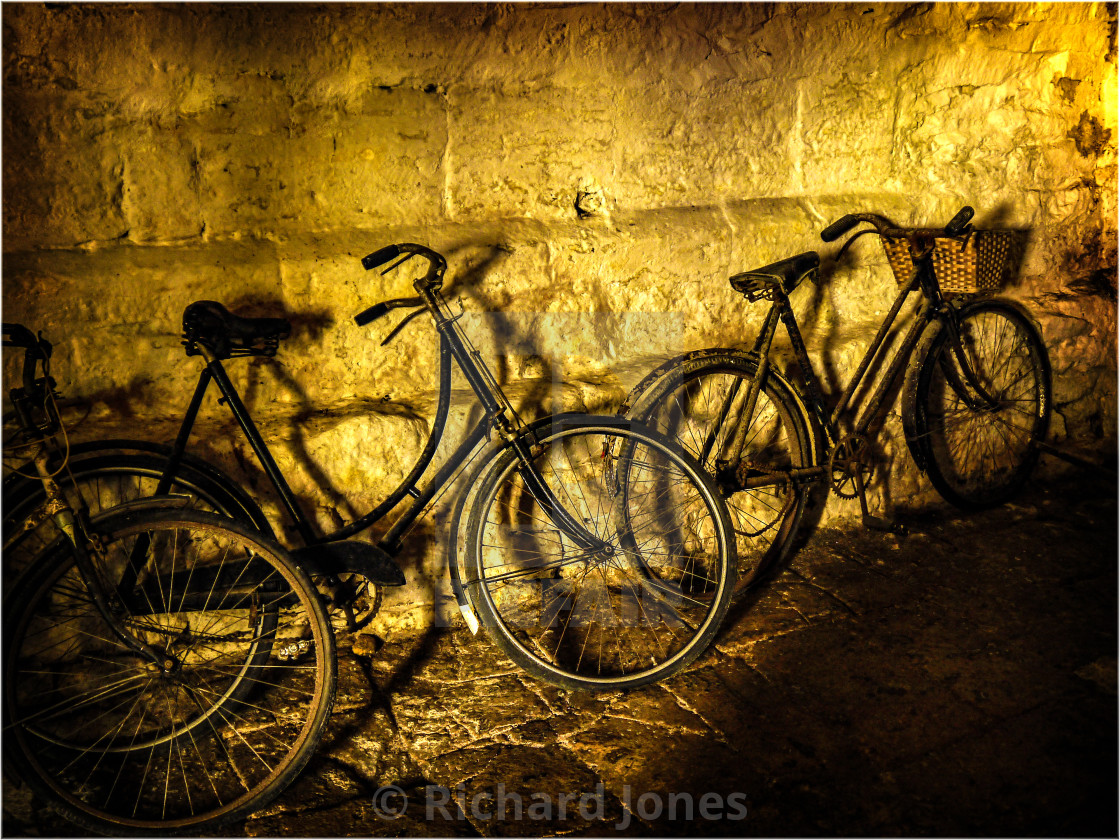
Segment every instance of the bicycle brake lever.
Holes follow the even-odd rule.
[[[390,332],[381,343],[381,346],[386,346],[398,333],[402,331],[405,326],[417,316],[423,314],[425,310],[421,308],[417,308],[402,319]]]
[[[420,306],[425,302],[419,297],[395,299],[378,303],[353,317],[357,326],[364,326],[382,317],[391,310],[396,308]]]
[[[395,263],[391,265],[383,271],[381,272],[381,276],[384,276],[395,270],[412,258],[417,254],[409,252]]]

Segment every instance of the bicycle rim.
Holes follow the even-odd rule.
[[[603,545],[601,549],[584,548],[566,529],[562,517],[543,510],[528,487],[512,450],[499,457],[481,487],[469,524],[470,573],[468,585],[486,627],[512,659],[538,677],[568,687],[602,689],[640,685],[671,675],[699,655],[713,636],[727,608],[733,585],[735,550],[725,509],[713,484],[692,461],[657,436],[616,427],[576,427],[542,434],[531,464],[570,516]]]

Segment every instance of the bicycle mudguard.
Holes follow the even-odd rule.
[[[927,458],[917,430],[917,413],[922,410],[918,400],[918,383],[931,352],[933,344],[943,328],[943,322],[935,319],[926,326],[910,357],[905,375],[901,396],[901,411],[905,441],[912,458],[923,474],[927,468]]]
[[[185,494],[170,493],[165,495],[147,497],[133,500],[116,505],[93,516],[91,520],[95,524],[110,515],[119,516],[155,509],[166,509],[187,508],[191,503],[192,497]]]
[[[217,485],[235,501],[245,512],[255,529],[269,537],[276,537],[272,526],[260,507],[230,475],[216,465],[190,452],[184,452],[181,456],[181,464]],[[69,455],[72,460],[88,457],[92,459],[103,458],[111,465],[113,456],[119,454],[147,453],[163,458],[170,458],[174,450],[170,445],[146,441],[125,439],[94,440],[70,445]],[[11,500],[29,481],[38,484],[38,480],[13,471],[3,478],[2,493],[6,505],[11,504]],[[28,465],[21,465],[20,472],[31,474],[34,469]]]
[[[688,352],[668,360],[646,375],[631,391],[617,413],[624,416],[636,406],[646,392],[656,383],[681,364],[706,357],[728,354],[753,358],[754,352],[731,348],[705,348]],[[807,407],[800,393],[786,377],[770,366],[767,376],[787,392],[800,412],[806,429],[809,433],[811,463],[815,464],[820,463],[820,436],[819,425]]]

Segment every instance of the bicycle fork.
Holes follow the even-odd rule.
[[[91,557],[91,551],[97,553],[103,550],[97,537],[89,531],[87,524],[77,516],[50,471],[46,446],[41,446],[32,460],[44,487],[46,498],[45,513],[64,534],[73,547],[73,554],[78,571],[95,606],[114,636],[128,648],[147,660],[164,674],[168,674],[176,670],[179,664],[172,656],[162,654],[128,632],[113,612]]]
[[[986,410],[992,413],[1001,407],[1001,401],[988,392],[981,382],[968,357],[961,340],[960,325],[956,310],[947,307],[942,321],[949,332],[948,340],[952,358],[956,361],[955,367],[948,356],[943,356],[940,361],[942,369],[951,388],[970,409],[975,411]],[[973,397],[974,392],[979,398]]]

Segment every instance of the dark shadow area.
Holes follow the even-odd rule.
[[[665,684],[599,695],[563,692],[528,678],[503,676],[505,665],[488,644],[459,630],[389,644],[365,665],[391,706],[392,724],[379,714],[349,731],[351,740],[378,738],[383,747],[370,757],[337,738],[281,801],[285,811],[230,827],[233,835],[542,836],[563,828],[582,836],[1115,836],[1117,828],[1116,594],[1117,504],[1115,483],[1077,472],[1054,482],[1033,484],[1011,505],[967,517],[944,509],[900,513],[913,535],[905,540],[857,528],[826,527],[791,558],[788,567],[756,592],[752,613],[730,624],[720,647]],[[460,790],[467,801],[495,793],[502,790],[551,796],[602,790],[606,811],[587,821],[574,815],[563,824],[529,818],[496,820],[425,817],[432,787]],[[677,802],[742,802],[736,819],[683,819],[668,812],[669,795]],[[372,796],[392,783],[408,798],[408,813],[389,823],[377,815]],[[466,655],[482,658],[476,678],[460,664]]]

